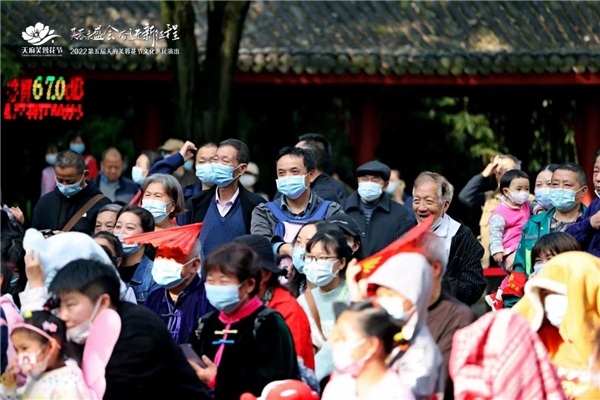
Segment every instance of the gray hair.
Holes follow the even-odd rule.
[[[414,183],[412,193],[414,198],[416,189],[418,186],[426,182],[433,182],[439,186],[438,196],[442,202],[451,202],[453,198],[454,188],[445,177],[435,172],[426,171],[419,174]]]
[[[164,174],[154,174],[145,178],[143,184],[142,193],[145,193],[149,185],[155,183],[162,185],[166,193],[171,199],[175,207],[169,216],[169,217],[173,218],[185,213],[185,202],[183,192],[180,183],[172,175]]]
[[[103,213],[101,212],[109,211],[117,213],[123,208],[123,206],[118,204],[112,203],[111,203],[102,207],[98,212],[98,214]]]
[[[57,155],[54,167],[62,169],[75,168],[77,174],[83,174],[87,168],[83,157],[79,154],[71,150],[64,150]]]
[[[520,170],[521,170],[522,163],[519,159],[514,156],[510,155],[506,154],[508,155],[499,155],[498,158],[501,159],[511,159],[515,164],[515,169]]]
[[[444,240],[432,232],[426,232],[417,239],[416,246],[418,246],[427,260],[431,263],[436,261],[440,261],[442,265],[442,269],[440,279],[444,277],[446,273],[448,264],[448,257],[449,257]]]

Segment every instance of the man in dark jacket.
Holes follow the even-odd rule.
[[[362,248],[364,257],[368,257],[383,249],[398,237],[410,229],[416,224],[415,220],[410,218],[409,214],[404,206],[391,200],[389,196],[385,194],[385,190],[389,184],[391,170],[388,166],[378,161],[371,161],[357,168],[358,190],[347,199],[345,206],[345,213],[355,219],[362,232]]]
[[[41,198],[34,209],[31,226],[38,230],[49,229],[53,231],[62,231],[70,220],[86,205],[92,205],[77,221],[70,231],[81,232],[90,235],[94,232],[96,217],[99,209],[112,202],[106,197],[101,197],[97,195],[103,196],[97,186],[86,180],[88,173],[82,156],[72,150],[66,150],[58,154],[54,167],[58,186],[51,192]]]
[[[129,204],[134,197],[138,196],[139,189],[138,185],[128,178],[122,176],[124,163],[121,153],[115,148],[109,148],[103,152],[101,163],[101,172],[99,176],[93,180],[94,184],[98,187],[101,192],[112,201],[124,204]]]
[[[202,259],[220,244],[229,242],[237,237],[250,233],[252,213],[256,206],[266,201],[259,195],[249,191],[239,184],[239,177],[245,173],[250,160],[248,147],[241,141],[234,139],[229,139],[220,143],[212,163],[213,176],[215,185],[210,189],[199,192],[189,199],[186,205],[185,223],[188,224],[200,222],[204,223],[200,236],[200,240],[202,244]]]

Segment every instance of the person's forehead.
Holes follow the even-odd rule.
[[[536,179],[536,183],[538,181],[544,182],[550,180],[551,180],[553,174],[552,171],[548,170],[546,170],[539,173]]]
[[[436,196],[437,197],[438,196],[440,187],[437,183],[429,181],[426,181],[419,184],[415,187],[415,194],[419,193],[426,194],[432,194]]]
[[[147,188],[146,187],[146,192],[148,192],[151,194],[157,193],[162,194],[166,193],[166,191],[164,187],[161,183],[157,182],[152,182],[154,183],[149,184]]]
[[[57,176],[68,177],[73,176],[77,176],[79,175],[75,167],[69,167],[65,168],[55,167],[55,173]]]
[[[578,175],[576,172],[568,170],[557,169],[553,174],[552,179],[554,181],[565,181],[576,182],[578,177]]]
[[[58,296],[61,301],[73,300],[74,301],[83,301],[88,300],[86,301],[92,302],[91,301],[87,296],[82,293],[78,291],[65,291],[58,293]]]
[[[117,214],[117,212],[108,210],[105,210],[98,214],[97,218],[98,220],[102,219],[106,220],[115,219]]]
[[[509,158],[502,158],[499,163],[501,167],[508,170],[513,169],[515,169],[516,166],[515,161]]]
[[[136,163],[141,163],[145,164],[149,163],[149,159],[148,158],[145,154],[142,154],[137,158]]]
[[[220,157],[226,157],[231,159],[235,159],[237,156],[237,149],[236,149],[232,146],[228,145],[224,145],[224,146],[219,147],[216,152],[216,154]]]
[[[296,168],[303,169],[304,167],[304,161],[302,157],[298,156],[294,156],[287,154],[289,155],[285,155],[278,160],[277,164],[277,168],[280,169],[284,169],[283,168],[287,169]]]
[[[130,223],[138,225],[141,223],[140,219],[137,215],[130,212],[123,212],[119,217],[118,222],[124,223],[125,224]]]
[[[122,160],[120,156],[116,155],[108,155],[103,159],[104,163],[108,163],[113,164],[120,163]]]
[[[517,185],[521,186],[525,185],[529,185],[529,181],[527,178],[519,177],[520,178],[516,178],[511,181],[511,185]]]
[[[215,147],[202,147],[198,150],[197,157],[200,158],[212,158],[217,152],[217,148]]]

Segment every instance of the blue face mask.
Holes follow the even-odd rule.
[[[214,183],[219,187],[224,187],[229,185],[234,180],[233,175],[234,170],[240,166],[233,168],[235,167],[228,166],[218,163],[213,163],[209,165],[211,165],[211,170],[214,178]]]
[[[292,260],[294,268],[299,272],[299,273],[304,274],[304,264],[305,260],[306,250],[304,247],[294,247],[292,251]]]
[[[57,187],[62,194],[67,197],[69,197],[73,196],[77,194],[83,189],[81,184],[81,180],[77,183],[69,185],[65,185],[58,182],[57,183]],[[83,181],[83,176],[82,179]]]
[[[193,160],[189,160],[184,163],[184,169],[188,171],[191,171],[194,165],[194,164]]]
[[[278,191],[288,198],[294,200],[301,196],[307,189],[305,183],[305,179],[306,175],[297,175],[293,176],[287,176],[276,180],[277,187]]]
[[[167,289],[171,289],[180,285],[183,281],[190,276],[181,277],[182,268],[196,260],[193,259],[183,265],[171,260],[159,258],[155,260],[152,269],[152,275],[154,280],[157,284],[166,288]]]
[[[304,267],[304,272],[308,280],[316,286],[321,287],[325,286],[331,282],[337,275],[337,272],[333,274],[333,269],[336,261],[328,261],[322,260],[320,261],[315,261],[305,262]]]
[[[127,244],[123,243],[123,239],[130,235],[116,235],[121,243],[122,245],[123,251],[123,255],[124,257],[128,257],[132,255],[139,250],[140,246],[139,244]]]
[[[150,199],[144,199],[142,202],[142,207],[148,211],[152,214],[156,223],[160,223],[166,219],[168,215],[167,210],[168,203],[162,201]]]
[[[205,283],[205,290],[207,298],[212,305],[218,310],[224,312],[233,311],[238,306],[241,301],[239,297],[239,293],[238,289],[243,285],[214,285]]]
[[[145,178],[143,175],[143,171],[141,167],[134,166],[132,169],[132,179],[136,184],[141,185],[142,185]]]
[[[196,167],[196,175],[197,177],[203,184],[211,186],[215,183],[214,176],[212,169],[211,164],[197,164]]]
[[[541,188],[539,189],[535,189],[535,201],[542,207],[548,211],[551,207],[552,209],[552,204],[549,198],[550,190],[550,188]]]
[[[583,189],[583,188],[576,191],[568,189],[552,188],[550,191],[549,198],[553,206],[558,210],[562,212],[565,212],[573,209],[578,203],[575,199],[576,193]]]
[[[50,165],[54,165],[56,160],[57,154],[46,154],[45,159],[46,163]]]
[[[81,155],[82,154],[84,153],[85,149],[85,144],[79,143],[71,143],[70,146],[70,150],[71,150]]]
[[[376,200],[380,197],[382,193],[383,187],[382,185],[374,182],[359,182],[358,187],[358,193],[362,199],[363,199],[367,202],[372,202]]]

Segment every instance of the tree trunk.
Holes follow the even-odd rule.
[[[179,54],[171,57],[173,74],[175,83],[175,108],[176,116],[174,132],[170,132],[168,136],[191,140],[198,139],[197,133],[201,126],[199,105],[200,95],[199,91],[200,73],[198,54],[194,29],[196,20],[193,6],[191,1],[163,1],[161,5],[161,17],[165,24],[177,25],[179,40],[175,41]]]
[[[224,132],[228,121],[232,86],[236,67],[238,51],[243,31],[244,22],[250,5],[250,1],[208,1],[207,6],[208,29],[206,45],[206,57],[203,64],[202,97],[202,131],[200,136],[206,141],[219,141],[223,135],[229,135],[233,132]]]

